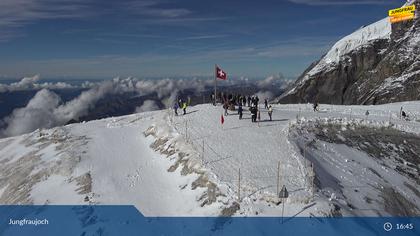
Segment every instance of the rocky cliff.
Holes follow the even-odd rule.
[[[283,95],[279,97],[279,103],[300,103],[313,102],[339,104],[379,104],[402,101],[415,100],[420,100],[420,16],[419,12],[420,0],[412,0],[405,5],[416,4],[416,18],[412,20],[391,24],[387,18],[362,28],[338,41],[322,59],[312,64]]]

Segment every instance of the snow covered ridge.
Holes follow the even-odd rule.
[[[366,72],[371,72],[385,70],[382,66],[386,66],[385,62],[392,67],[401,61],[413,63],[411,67],[415,66],[414,62],[418,52],[416,52],[419,39],[415,29],[415,23],[410,29],[404,29],[407,33],[403,35],[399,35],[402,29],[397,25],[394,30],[387,17],[372,24],[364,26],[336,42],[328,52],[317,62],[312,64],[301,76],[291,88],[279,98],[285,98],[290,97],[284,101],[295,100],[299,98],[302,100],[317,100],[316,96],[319,95],[321,100],[327,100],[324,93],[331,94],[335,91],[330,90],[326,91],[325,87],[335,88],[345,86],[345,88],[339,88],[348,93],[352,91],[352,85],[359,81],[365,80],[369,83],[371,83],[369,76],[360,76],[356,78],[355,74],[357,75]],[[302,99],[307,93],[311,94],[315,92],[303,91],[308,89],[318,90],[313,97]],[[389,73],[388,77],[398,77],[403,75],[402,73],[396,74]],[[404,6],[416,3],[416,0],[406,1]],[[367,92],[362,91],[361,94],[357,94],[353,97],[358,97]],[[387,42],[394,46],[385,48]],[[312,84],[306,83],[309,80],[316,80]],[[396,65],[394,71],[398,71],[398,65]],[[345,94],[345,99],[349,100],[347,94]],[[402,68],[406,73],[413,71],[409,69],[407,72]],[[382,57],[375,57],[378,53]],[[383,77],[376,81],[383,81]],[[400,46],[399,41],[404,42]],[[382,60],[382,64],[376,64]],[[349,86],[347,86],[348,80],[350,80]],[[336,94],[338,98],[342,94]],[[388,100],[385,102],[391,102],[394,100]],[[405,42],[408,37],[409,42]],[[390,60],[390,56],[395,56]],[[398,52],[397,57],[394,54]],[[375,81],[376,77],[371,80]],[[357,104],[361,104],[358,100]],[[324,85],[324,88],[319,88]],[[393,41],[391,42],[391,36]]]
[[[191,133],[185,139],[182,132],[183,127],[179,125],[187,117],[191,123],[189,127],[204,132],[202,136],[208,137],[213,124],[218,126],[219,113],[217,108],[210,105],[195,106],[188,116],[179,117],[171,122],[166,111],[147,112],[115,118],[111,118],[54,128],[49,130],[38,130],[32,133],[0,140],[0,204],[127,204],[134,205],[146,216],[182,216],[279,215],[278,199],[272,191],[275,187],[277,162],[267,165],[254,166],[253,162],[261,163],[263,158],[274,158],[274,155],[263,157],[256,153],[252,156],[245,158],[239,155],[235,161],[244,160],[249,168],[243,168],[240,207],[236,189],[237,169],[232,167],[235,162],[209,154],[209,146],[221,153],[226,147],[222,145],[212,145],[206,146],[206,158],[201,159],[194,137]],[[307,216],[311,212],[316,215],[321,214],[328,214],[329,207],[321,204],[311,208],[302,199],[308,199],[307,191],[301,187],[305,180],[294,176],[284,176],[285,180],[292,192],[285,209],[285,215],[293,215],[299,213]],[[229,140],[235,133],[236,129],[224,131],[220,129],[217,135],[224,133]],[[291,169],[298,168],[293,160],[284,160],[284,165]],[[248,181],[253,180],[249,175],[260,178],[255,180],[260,189],[252,187]],[[248,146],[254,149],[259,143],[245,145],[242,151],[249,152]],[[271,127],[262,127],[259,134],[262,138]],[[216,117],[214,124],[202,117],[210,115]],[[232,122],[235,116],[226,118],[226,122]],[[243,120],[243,124],[252,125],[248,120]],[[216,140],[221,140],[214,134],[210,134]],[[202,159],[206,161],[203,166]]]
[[[244,110],[244,119],[239,120],[236,112],[230,111],[222,128],[220,123],[221,107],[207,104],[188,107],[187,115],[175,116],[167,110],[141,113],[64,126],[0,140],[0,204],[134,204],[145,216],[281,216],[281,200],[276,195],[279,186],[285,185],[289,191],[289,197],[285,201],[285,216],[380,215],[373,211],[362,214],[352,208],[391,206],[386,196],[396,196],[403,201],[406,210],[411,203],[418,207],[415,190],[418,185],[411,176],[416,173],[412,163],[418,160],[407,156],[413,150],[420,150],[420,142],[416,142],[420,129],[419,101],[375,106],[340,106],[320,105],[320,112],[314,112],[309,104],[273,105],[273,120],[269,121],[267,111],[262,108],[260,123],[251,123],[249,111]],[[315,186],[315,179],[333,175],[332,181],[345,179],[350,187],[342,189],[339,185]],[[384,162],[384,168],[370,157],[359,143],[392,157]],[[299,129],[299,125],[315,127],[310,124],[330,125],[332,133],[340,130],[342,136],[331,136],[329,130],[315,129],[323,139],[307,129]],[[365,191],[352,182],[359,181],[355,173],[364,169],[367,179],[376,181],[375,188],[367,188],[368,181],[361,182]],[[412,119],[408,121],[397,118],[401,105]],[[392,211],[380,208],[387,214],[411,214],[409,210],[405,212]],[[327,138],[338,142],[351,141],[352,146],[326,142]],[[319,160],[329,160],[337,165],[319,165]],[[371,205],[370,201],[384,195],[384,201]],[[391,186],[378,179],[374,171],[389,181]],[[356,202],[361,196],[368,196],[364,202]],[[322,167],[327,172],[317,172],[317,167]],[[360,142],[353,137],[362,137],[364,141]],[[370,114],[366,117],[365,113],[368,108]],[[369,136],[367,130],[375,133]],[[363,166],[355,161],[369,165]],[[412,133],[399,132],[405,130]]]
[[[403,124],[394,122],[397,117],[390,116],[388,120],[377,120],[374,118],[370,118],[367,116],[364,118],[356,117],[354,118],[348,117],[332,118],[334,117],[316,118],[309,118],[301,117],[295,121],[291,122],[291,125],[297,125],[307,123],[326,125],[339,125],[353,129],[356,127],[366,127],[379,129],[384,128],[392,128],[403,132],[410,133],[416,135],[420,135],[420,127],[416,123],[412,122],[407,122]]]
[[[382,39],[389,39],[391,34],[391,24],[388,18],[384,18],[384,19],[369,25],[361,28],[353,33],[343,38],[336,43],[330,50],[312,70],[308,72],[309,76],[315,75],[321,71],[326,71],[326,68],[332,67],[336,64],[347,54],[375,40]]]
[[[198,197],[197,201],[200,202],[200,206],[211,205],[217,201],[224,205],[219,215],[228,216],[232,215],[239,209],[239,205],[236,202],[226,199],[226,195],[222,193],[218,186],[209,178],[209,173],[204,169],[200,160],[200,155],[181,135],[163,122],[159,122],[158,124],[152,124],[144,133],[145,137],[153,136],[155,140],[150,146],[153,150],[158,152],[173,161],[173,165],[168,168],[167,172],[173,172],[179,168],[182,176],[193,174],[198,177],[190,185],[188,183],[181,187],[182,189],[189,187],[193,190],[197,188],[204,188],[202,195]],[[181,151],[179,150],[188,150],[188,153]]]
[[[369,25],[363,26],[359,29],[351,34],[346,36],[334,44],[332,48],[328,52],[319,62],[314,68],[307,73],[309,77],[318,73],[322,71],[327,71],[332,68],[343,59],[345,55],[366,45],[373,41],[381,39],[390,39],[392,31],[391,24],[388,17],[383,19]],[[417,0],[411,0],[406,2],[403,6],[411,5]]]
[[[420,162],[417,155],[420,151],[420,136],[410,133],[402,132],[390,126],[382,126],[376,122],[371,123],[359,120],[351,121],[340,119],[328,119],[301,120],[292,126],[291,137],[299,148],[305,150],[306,158],[315,163],[315,171],[317,178],[318,195],[327,198],[336,207],[335,215],[369,216],[374,215],[385,216],[418,216],[420,212],[420,192],[418,191],[420,184],[418,177]]]
[[[343,38],[333,45],[333,46],[323,58],[308,72],[304,76],[299,82],[298,86],[294,86],[294,88],[288,91],[285,95],[295,93],[295,88],[305,83],[309,79],[313,76],[321,72],[327,72],[334,69],[337,64],[342,60],[344,60],[346,55],[355,50],[357,50],[374,41],[382,39],[389,39],[391,35],[391,24],[388,18],[383,19],[370,25],[363,27],[349,35]]]
[[[135,205],[145,215],[162,215],[166,216],[199,215],[216,216],[219,212],[210,207],[200,207],[197,200],[204,192],[197,182],[197,189],[191,190],[185,187],[196,180],[197,174],[186,176],[181,175],[180,170],[166,171],[173,163],[154,152],[149,146],[153,141],[149,138],[145,138],[142,132],[151,125],[154,119],[160,120],[161,111],[154,113],[144,113],[123,117],[106,119],[54,128],[47,130],[37,130],[32,133],[0,140],[0,204],[63,204],[67,205],[90,204],[126,204]]]
[[[50,130],[37,130],[32,133],[16,137],[0,140],[0,204],[48,204],[51,202],[47,199],[52,199],[53,203],[65,200],[78,204],[95,203],[94,196],[91,191],[91,177],[89,171],[74,172],[75,168],[81,161],[81,154],[87,150],[85,145],[88,139],[84,136],[75,136],[70,134],[67,128],[58,127]],[[61,191],[54,191],[59,187]],[[79,197],[73,198],[78,195]]]

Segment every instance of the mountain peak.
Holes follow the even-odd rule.
[[[339,104],[373,104],[420,99],[416,89],[420,71],[418,56],[420,52],[418,48],[420,23],[418,17],[412,20],[391,24],[388,17],[361,28],[338,41],[317,63],[312,64],[284,94],[278,100],[283,103],[290,102],[294,103],[307,102],[319,102]],[[406,3],[405,5],[417,4],[417,10],[420,6],[420,1],[414,0]]]

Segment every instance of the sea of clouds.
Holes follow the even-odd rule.
[[[127,93],[136,93],[139,95],[147,95],[152,93],[156,93],[160,102],[167,107],[171,107],[180,92],[187,90],[201,92],[214,85],[214,80],[208,79],[209,80],[192,78],[186,79],[139,79],[130,77],[126,78],[115,78],[111,80],[96,82],[87,81],[80,85],[73,85],[63,82],[48,82],[40,83],[40,76],[36,75],[32,77],[26,77],[17,82],[9,84],[0,84],[0,93],[27,90],[36,90],[37,92],[25,107],[17,108],[9,115],[2,120],[6,127],[0,130],[0,137],[5,137],[14,136],[34,131],[39,128],[50,128],[66,124],[71,120],[77,120],[81,117],[87,115],[91,109],[93,109],[98,101],[106,96]],[[283,88],[287,86],[287,82],[279,76],[270,76],[263,80],[250,81],[247,77],[234,80],[223,81],[224,86],[236,85],[246,83],[251,83],[257,87],[259,91],[256,95],[269,99],[273,98],[273,93],[269,91],[275,86],[280,86],[279,89]],[[85,90],[80,95],[69,101],[65,102],[53,90],[64,89],[81,88]],[[155,110],[159,109],[156,101],[151,100],[147,100],[139,107],[137,107],[136,112],[141,112]]]

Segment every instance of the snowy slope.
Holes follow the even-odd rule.
[[[333,45],[333,46],[323,58],[308,72],[302,77],[298,84],[293,87],[293,89],[289,90],[285,95],[294,93],[296,88],[303,84],[314,75],[321,72],[325,72],[334,69],[337,64],[342,60],[344,60],[346,55],[351,52],[360,48],[376,40],[383,39],[389,39],[391,34],[391,24],[388,18],[384,18],[384,19],[363,27],[352,33],[346,36]]]
[[[338,41],[321,60],[313,69],[308,72],[309,76],[313,75],[321,71],[323,71],[327,68],[339,62],[344,56],[350,52],[359,48],[375,40],[382,39],[389,39],[391,34],[391,24],[388,18],[383,19],[370,25],[363,27]]]
[[[144,137],[143,132],[154,119],[141,114],[114,119],[101,120],[55,128],[50,130],[39,130],[29,134],[2,140],[0,145],[1,177],[0,188],[2,192],[0,200],[2,204],[131,204],[137,206],[145,215],[217,215],[218,211],[213,209],[217,204],[207,207],[200,207],[195,198],[201,194],[202,189],[190,190],[186,188],[181,191],[180,186],[188,184],[195,179],[194,175],[182,176],[178,172],[170,173],[166,171],[172,163],[155,152],[149,146],[152,142],[151,138]],[[155,118],[160,118],[158,113]]]
[[[338,104],[382,104],[403,101],[419,100],[418,93],[418,82],[420,73],[419,62],[419,46],[420,36],[419,32],[420,24],[419,18],[415,16],[415,19],[392,24],[385,18],[367,26],[363,26],[359,29],[336,42],[330,50],[318,61],[311,64],[287,91],[277,99],[282,103],[291,103],[314,102]],[[406,1],[406,5],[416,4],[418,9],[420,5],[420,0]]]
[[[392,33],[391,24],[388,17],[383,19],[369,25],[362,27],[349,35],[346,36],[338,41],[333,46],[323,58],[319,62],[315,67],[308,72],[309,76],[319,73],[321,71],[327,71],[329,67],[330,67],[342,60],[345,55],[375,40],[382,39],[390,39],[391,33]],[[415,0],[411,0],[406,2],[403,6],[413,5],[414,1]]]
[[[38,130],[30,134],[0,140],[0,204],[133,204],[146,215],[192,216],[203,215],[281,215],[281,206],[276,194],[278,182],[288,188],[290,195],[285,204],[285,216],[332,215],[337,204],[363,207],[365,203],[356,204],[360,196],[376,196],[375,188],[366,188],[358,194],[349,194],[354,190],[345,187],[348,180],[366,186],[369,181],[380,181],[370,172],[359,172],[360,165],[374,169],[393,187],[405,182],[418,188],[418,184],[397,172],[383,169],[380,162],[373,160],[363,152],[350,147],[318,142],[322,146],[329,146],[329,154],[322,149],[303,152],[300,145],[302,141],[295,138],[299,125],[322,119],[338,120],[342,124],[353,123],[366,125],[370,127],[388,127],[391,121],[394,128],[416,134],[420,134],[419,112],[420,102],[411,102],[378,106],[337,106],[321,105],[321,112],[313,113],[309,104],[295,105],[275,105],[274,110],[274,119],[270,122],[263,108],[260,123],[251,123],[248,111],[244,115],[244,119],[240,121],[234,112],[225,118],[225,125],[220,124],[221,108],[208,105],[190,106],[188,115],[175,117],[170,111],[156,111],[65,126],[47,130]],[[313,184],[311,163],[314,167],[316,178],[321,179],[331,175],[336,179],[345,176],[338,189],[317,187]],[[397,187],[412,204],[419,206],[419,197],[408,187]],[[398,120],[398,112],[402,104],[414,121],[409,122]],[[348,171],[358,172],[357,177],[363,176],[362,180],[356,180]],[[325,163],[315,162],[313,158],[331,160]],[[359,160],[359,165],[348,164],[347,160]],[[341,211],[345,215],[358,215],[360,213]],[[312,133],[306,133],[302,138],[314,137]],[[377,215],[376,211],[369,211],[364,215]],[[239,168],[241,175],[240,194],[239,189]],[[328,173],[319,172],[320,167]],[[365,117],[366,109],[371,113]],[[380,208],[380,201],[374,208]],[[384,209],[380,213],[390,213]],[[239,209],[235,202],[239,202]]]

